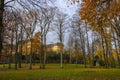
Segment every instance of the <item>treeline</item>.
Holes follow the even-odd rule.
[[[59,42],[64,46],[64,42],[67,42],[64,40],[68,40],[67,43],[67,54],[68,52],[67,62],[72,63],[81,63],[85,65],[85,67],[92,67],[98,64],[107,68],[110,67],[120,67],[120,19],[119,15],[120,11],[120,1],[117,0],[108,2],[102,2],[99,0],[91,1],[93,0],[83,0],[83,1],[79,10],[70,20],[67,15],[61,12],[55,7],[53,7],[47,4],[47,2],[36,1],[30,0],[17,0],[15,1],[13,0],[6,2],[3,0],[0,3],[0,59],[2,63],[4,60],[3,56],[7,57],[7,58],[9,65],[9,69],[11,69],[12,59],[14,59],[15,66],[15,70],[22,67],[22,53],[26,54],[25,58],[24,59],[28,60],[29,64],[29,69],[31,69],[35,59],[39,60],[40,68],[45,68],[45,65],[48,59],[52,60],[52,58],[48,57],[48,55],[46,49],[46,42],[48,38],[47,37],[48,32],[55,32],[57,36]],[[33,44],[33,39],[35,31],[39,32],[39,36],[37,38],[40,43],[39,42],[37,53],[38,51],[38,54],[36,58],[35,58],[33,54],[34,52],[33,48],[35,47]],[[60,52],[59,57],[55,55],[54,56],[58,57],[60,62],[60,67],[63,68],[63,63],[65,59],[62,58],[66,55],[64,55],[64,49]],[[23,52],[23,45],[24,41],[26,41],[28,40],[30,41],[30,45],[29,50],[28,50],[26,48],[26,52]],[[69,33],[69,39],[66,39],[65,36],[66,33]],[[8,46],[10,48],[4,48],[4,46]],[[27,51],[28,51],[29,51],[29,55],[27,55]],[[5,49],[4,53],[3,51],[2,53],[3,49]],[[13,4],[17,6],[12,6]]]
[[[15,1],[13,0],[6,2],[3,0],[1,3],[0,7],[3,8],[0,10],[4,9],[0,15],[1,15],[0,17],[2,21],[0,26],[2,31],[0,31],[0,59],[1,63],[5,63],[3,62],[7,61],[9,65],[9,69],[11,69],[12,66],[11,65],[13,62],[15,65],[15,69],[21,68],[22,67],[21,63],[22,64],[23,59],[26,59],[26,62],[29,62],[29,69],[32,69],[33,62],[35,58],[33,53],[35,53],[37,52],[39,59],[40,68],[44,69],[45,68],[47,52],[46,51],[46,46],[47,36],[48,32],[54,31],[56,33],[59,43],[63,45],[64,43],[64,38],[65,32],[68,27],[68,25],[67,23],[69,18],[67,18],[67,15],[59,11],[59,10],[57,7],[49,5],[46,1],[42,1],[22,0],[17,0]],[[63,49],[60,53],[60,57],[61,69],[63,66]],[[40,43],[38,43],[35,45],[33,38],[34,40],[34,35],[37,31],[38,33],[38,35],[35,41]],[[24,44],[30,44],[30,45],[25,47]],[[37,46],[36,52],[35,50],[34,50],[36,46]],[[22,55],[25,54],[26,56]],[[29,43],[26,42],[30,41],[29,42]],[[23,50],[24,47],[24,52]],[[13,6],[14,5],[16,6]]]
[[[84,59],[85,68],[87,65],[92,67],[94,65],[97,63],[98,63],[102,66],[105,66],[106,68],[111,67],[120,67],[120,30],[120,15],[119,17],[120,9],[120,1],[116,0],[111,1],[107,0],[109,1],[91,0],[83,0],[81,4],[81,6],[78,12],[79,13],[77,17],[76,14],[73,18],[71,26],[73,31],[74,32],[70,33],[69,42],[68,44],[70,52],[72,51],[76,51],[76,53],[80,53],[83,55]],[[69,44],[72,43],[74,44]]]

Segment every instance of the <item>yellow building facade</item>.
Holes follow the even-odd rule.
[[[32,40],[33,41],[28,40],[24,41],[23,47],[22,51],[23,49],[23,55],[27,55],[25,54],[29,55],[31,51],[31,41],[32,43],[32,53],[34,53],[39,54],[40,50],[40,45],[41,47],[40,40],[40,32],[36,33]],[[50,44],[46,45],[46,49],[45,47],[46,52],[54,52],[58,53],[64,50],[64,45],[59,43],[53,43],[55,44]]]

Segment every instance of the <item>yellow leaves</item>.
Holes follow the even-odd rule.
[[[23,52],[26,53],[30,53],[30,48],[32,47],[32,51],[35,52],[37,52],[35,51],[40,49],[40,32],[39,32],[37,33],[36,33],[32,41],[32,46],[31,45],[31,41],[30,40],[26,40],[26,41],[23,45]]]
[[[111,27],[108,32],[108,34],[112,34],[114,31]]]
[[[115,58],[117,59],[117,54],[115,50],[116,49],[112,49],[111,51],[111,55]]]
[[[102,51],[98,49],[97,51],[96,49],[96,55],[99,55],[101,52]]]
[[[108,3],[104,4],[100,2],[102,1],[98,0],[83,0],[83,2],[81,6],[81,8],[79,14],[81,16],[81,20],[84,20],[89,26],[90,24],[91,29],[92,29],[97,32],[104,38],[109,42],[111,41],[111,37],[110,36],[113,32],[112,28],[111,30],[110,28],[110,26],[114,24],[115,25],[116,25],[118,21],[117,22],[117,17],[120,16],[120,0],[116,2],[115,1],[111,1],[110,3],[110,7],[109,5],[110,9],[109,7],[108,9],[107,4]],[[105,29],[108,28],[110,29],[109,31]]]
[[[103,7],[106,5],[102,6],[104,5],[100,5],[100,1],[98,0],[83,0],[82,6],[80,10],[80,15],[82,20],[87,20],[89,24],[95,24],[90,26],[93,27],[97,27],[95,26],[100,25],[98,23],[100,21],[101,19],[102,23],[100,23],[101,26],[109,27],[108,26],[110,22],[109,18],[111,14],[111,12],[113,13],[112,15],[113,16],[114,13],[114,16],[115,14],[115,13],[119,13],[120,12],[120,7],[118,8],[117,6],[119,6],[119,5],[116,6],[115,5],[115,3],[113,2],[111,3],[111,7],[110,9]],[[115,7],[113,7],[112,8],[113,4]],[[97,24],[96,22],[97,20],[98,21]],[[111,9],[112,11],[110,12]]]
[[[103,48],[101,47],[97,49],[95,53],[97,53],[95,54],[99,56],[101,53],[102,51],[103,53]]]

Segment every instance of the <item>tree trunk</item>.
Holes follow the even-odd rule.
[[[114,42],[115,46],[115,50],[117,55],[117,60],[119,68],[120,67],[120,63],[119,52],[119,46],[117,46],[117,40],[115,38],[115,33],[113,33]]]
[[[85,51],[85,47],[84,45],[82,51],[83,49],[82,53],[83,52],[84,63],[84,67],[87,68],[86,57]]]
[[[22,32],[23,29],[21,25],[21,30],[20,34],[21,40],[20,45],[22,46],[20,46],[19,59],[19,64],[18,65],[20,69],[21,67],[22,56],[22,52],[23,42],[23,37],[22,33],[23,35],[23,30]]]
[[[15,69],[17,70],[18,57],[18,31],[17,33],[18,30],[16,25],[16,42],[15,55]]]
[[[79,28],[79,33],[80,37],[79,35],[80,39],[81,47],[83,55],[84,62],[84,66],[86,69],[87,66],[86,59],[85,46],[85,41],[84,37],[85,39],[84,35],[85,35],[82,31],[80,26]]]
[[[40,68],[43,69],[44,69],[44,47],[43,40],[43,36],[41,36],[41,42],[40,46],[41,44],[40,51]]]
[[[62,70],[63,66],[63,51],[64,49],[62,43],[62,37],[60,42],[62,46],[62,51],[60,53],[60,67]]]
[[[43,51],[44,47],[43,43],[41,44],[41,48],[40,59],[40,68],[43,69],[44,69],[44,49]]]
[[[13,38],[14,32],[12,31],[11,43],[10,48],[11,46],[11,50],[9,56],[9,67],[7,68],[11,69],[12,56],[13,48]]]
[[[61,68],[63,68],[63,52],[60,52],[61,56],[60,59],[60,64],[61,62],[60,67]]]
[[[86,33],[87,45],[88,57],[90,66],[90,68],[92,64],[91,57],[90,49],[88,36],[87,28],[87,24],[85,27]]]
[[[105,37],[105,39],[106,50],[105,54],[106,58],[106,68],[110,67],[109,66],[108,58],[109,52],[108,42],[107,41]]]
[[[69,64],[71,64],[71,50],[69,48]]]
[[[33,42],[31,38],[30,40],[31,44],[30,49],[30,62],[29,69],[32,69],[32,42]]]
[[[103,38],[101,36],[102,40],[101,38],[102,42],[102,44],[103,54],[105,65],[106,69],[107,67],[106,58],[105,53],[104,42]]]
[[[25,58],[26,62],[25,60],[26,64],[28,64],[28,56],[27,45],[27,39],[26,37],[25,46]]]
[[[3,18],[4,6],[4,0],[0,0],[0,62],[1,60],[2,47],[3,37],[3,30],[4,32],[3,28],[4,30],[3,22]]]
[[[43,36],[41,36],[40,49],[39,55],[40,63],[39,61],[40,65],[39,67],[41,70],[42,66],[42,51],[43,53],[42,49],[43,51],[42,47],[43,49],[42,37]]]
[[[46,34],[44,37],[44,60],[43,65],[43,69],[45,69],[46,61]]]

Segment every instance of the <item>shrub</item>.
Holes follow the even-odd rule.
[[[99,65],[101,66],[105,66],[105,62],[103,60],[99,60]]]

